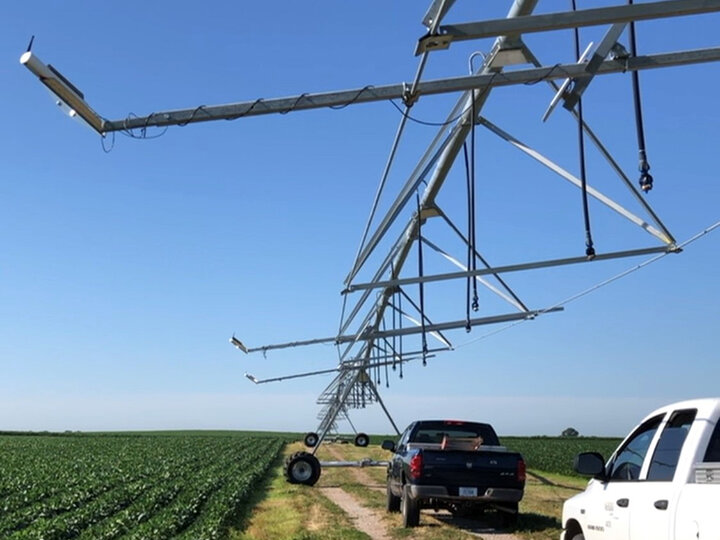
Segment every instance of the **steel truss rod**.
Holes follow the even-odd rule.
[[[516,301],[515,297],[507,294],[486,280],[479,276],[474,276],[474,279],[489,290],[516,308],[520,311],[528,311],[527,307],[522,302]],[[429,240],[423,238],[423,243],[427,245],[455,266],[466,272],[470,270],[467,266],[438,246]]]
[[[208,106],[154,113],[147,116],[110,121],[103,120],[101,132],[123,131],[140,128],[179,125],[217,120],[237,119],[244,117],[353,104],[365,103],[403,98],[407,93],[407,84],[402,83],[384,86],[368,86],[358,89],[333,92],[310,94],[281,98],[259,99],[231,104]],[[420,82],[417,86],[417,95],[430,95],[524,84],[547,80],[588,77],[594,75],[586,71],[586,64],[571,63],[539,68],[490,73]],[[718,61],[720,57],[720,47],[641,56],[629,58],[622,62],[607,60],[600,65],[595,75],[599,75],[654,68]]]
[[[573,12],[559,12],[546,14],[525,16],[451,25],[441,25],[436,33],[430,33],[419,40],[415,52],[416,56],[429,50],[447,49],[452,42],[469,40],[502,35],[514,35],[616,23],[621,23],[670,17],[702,14],[720,11],[720,0],[667,0],[647,3],[580,10]]]
[[[582,185],[581,180],[569,172],[545,157],[500,128],[485,118],[480,118],[479,123],[495,134],[547,167],[561,177],[578,187]],[[644,230],[661,241],[666,244],[672,244],[672,240],[660,231],[642,219],[630,212],[620,205],[594,188],[588,185],[587,190],[588,194]]]
[[[332,337],[268,345],[254,348],[247,348],[244,352],[251,353],[261,351],[266,351],[325,343],[333,343],[340,344],[359,341],[368,342],[389,337],[411,335],[423,332],[423,327],[406,327],[401,329],[385,330],[378,330],[351,335],[343,335]],[[556,309],[549,310],[538,310],[472,319],[469,322],[471,326],[499,323],[513,320],[533,317],[546,312],[560,311]],[[468,322],[464,320],[445,323],[426,324],[424,330],[428,333],[465,327]]]
[[[462,96],[457,105],[466,104],[473,107],[463,109],[461,116],[456,122],[438,158],[432,175],[428,182],[420,202],[417,214],[411,218],[404,230],[402,239],[393,250],[394,255],[390,274],[391,278],[398,278],[410,251],[414,236],[419,230],[423,210],[433,206],[434,200],[444,181],[469,131],[469,127],[474,119],[469,119],[470,109],[480,111],[490,91],[489,87],[477,93],[473,92]],[[362,371],[358,371],[351,377],[345,378],[343,384],[347,385],[338,393],[336,401],[326,409],[326,413],[320,425],[320,439],[321,441],[327,428],[332,425],[350,393],[351,389],[360,379]],[[379,297],[368,315],[373,319],[372,326],[374,333],[378,331],[395,289],[385,289]],[[532,12],[537,0],[516,0],[509,11],[508,17],[527,15]],[[353,279],[365,261],[357,259],[350,277],[346,281],[346,285]],[[481,75],[490,73],[489,60],[495,59],[496,53],[491,53],[481,71]],[[366,342],[363,352],[368,363],[371,349]],[[495,40],[496,47],[500,47],[508,40],[503,36]],[[464,327],[467,321],[462,321],[459,327]],[[431,331],[431,329],[417,328],[421,331]],[[440,137],[440,131],[436,137]]]
[[[376,281],[380,279],[385,272],[391,269],[393,260],[400,248],[404,232],[399,237],[395,242],[383,261],[378,268],[371,281]],[[340,334],[345,333],[362,308],[364,306],[370,295],[370,291],[367,291],[367,293],[363,295],[354,307],[351,312],[342,324],[340,330]],[[367,315],[362,325],[363,326],[369,321],[370,315]]]
[[[492,89],[488,87],[478,91],[466,92],[460,98],[456,107],[460,107],[462,111],[444,142],[436,162],[435,167],[418,204],[418,210],[411,218],[405,228],[392,265],[391,278],[398,278],[410,252],[411,247],[419,232],[422,220],[425,219],[423,212],[435,206],[435,198],[441,189],[458,154],[475,120],[471,116],[479,114]],[[363,253],[355,262],[354,267],[345,282],[348,285],[357,274],[369,255],[387,230],[380,226]],[[485,60],[478,76],[487,76],[494,77],[502,73],[489,67],[497,55],[497,51],[508,41],[504,35],[495,40],[493,52]],[[538,0],[516,0],[508,14],[508,18],[530,14]],[[379,326],[393,290],[386,289],[378,300],[373,312],[375,319],[374,325],[375,329]]]
[[[398,287],[407,285],[464,278],[513,272],[583,263],[660,253],[671,253],[680,251],[675,245],[671,246],[665,246],[597,254],[592,260],[585,256],[550,260],[496,267],[471,271],[457,272],[422,276],[424,277],[401,278],[384,281],[377,281],[369,283],[353,284],[344,290],[343,295],[361,290]]]
[[[499,323],[525,319],[532,319],[541,314],[562,311],[564,308],[550,308],[543,310],[532,310],[525,312],[498,315],[478,318],[467,320],[454,321],[442,323],[428,324],[425,325],[425,332],[430,333],[430,332],[462,328],[466,327],[468,323],[473,326]],[[422,333],[423,329],[419,327],[404,327],[406,328],[392,330],[380,331],[374,333],[374,337],[382,337],[403,336]]]
[[[359,365],[353,365],[354,362],[362,362],[362,360],[346,361],[334,368],[309,372],[305,372],[289,375],[263,379],[259,379],[247,372],[244,376],[255,384],[264,384],[268,383],[327,374],[347,372],[362,369],[368,369],[394,365],[402,361],[403,363],[422,359],[422,356],[413,356],[422,354],[422,351],[416,351],[412,353],[405,353],[402,360],[396,358],[392,360]],[[437,348],[427,351],[430,353],[448,351],[449,347]],[[387,358],[393,355],[389,355],[381,358]],[[435,356],[431,354],[425,358]]]
[[[511,304],[516,304],[518,308],[524,311],[528,310],[527,306],[521,300],[518,296],[503,279],[499,274],[492,274],[492,275],[512,298]],[[463,234],[459,229],[449,218],[443,211],[439,209],[439,214],[456,234],[466,245],[469,243]],[[479,260],[488,270],[492,267],[485,258],[475,249],[473,251],[473,256]],[[470,270],[467,268],[463,268],[463,270]]]
[[[375,248],[409,199],[412,193],[411,189],[418,184],[419,180],[409,182],[403,192],[396,200],[393,206],[384,219],[363,251],[358,257],[350,273],[345,280],[345,285],[349,284],[369,256],[371,251]],[[642,63],[656,61],[660,63],[666,62],[674,58],[679,59],[676,55],[680,55],[684,58],[696,58],[708,56],[706,61],[710,61],[710,57],[720,61],[720,48],[695,51],[690,51],[683,53],[672,53],[664,55],[657,55],[627,59],[628,64]],[[624,71],[625,62],[621,63],[610,60],[602,63],[594,74],[586,71],[587,63],[572,64],[574,74],[567,72],[567,76],[580,78],[589,77],[602,72],[603,69],[612,69],[616,71]],[[563,70],[570,65],[547,68],[537,68],[537,72],[545,74],[535,79],[525,79],[525,82],[536,82],[543,79],[547,75],[551,76],[546,80],[565,78],[561,76],[556,76],[559,72],[553,73],[554,70]],[[499,78],[514,77],[518,74],[529,70],[519,70],[508,73],[497,73],[490,75],[476,75],[471,77],[485,77],[486,79]],[[455,135],[453,131],[442,144],[441,149],[444,149]],[[439,150],[426,167],[427,168],[438,159]],[[495,85],[494,83],[486,86],[490,87]],[[670,234],[665,235],[671,238]]]
[[[644,208],[647,213],[670,241],[670,243],[675,244],[676,240],[669,230],[660,219],[645,198],[638,190],[619,165],[599,138],[589,126],[586,122],[583,121],[583,128],[585,132],[601,154],[630,191],[638,203]],[[535,56],[530,49],[524,47],[523,53],[530,62],[537,67],[541,66],[540,62]],[[548,85],[557,92],[560,87],[555,81],[548,81]],[[574,118],[579,122],[579,115],[574,109],[570,111]]]
[[[394,429],[397,435],[400,435],[401,433],[385,405],[377,389],[375,384],[374,384],[371,379],[370,383],[370,387],[371,391],[374,395],[378,403],[386,415]]]
[[[429,54],[424,52],[416,72],[415,78],[405,98],[405,110],[400,120],[392,146],[377,190],[369,217],[358,250],[358,254],[361,252],[363,247],[376,212],[379,201],[383,191],[399,145],[408,117],[409,112],[415,100],[417,87],[426,65]],[[430,32],[435,32],[444,14],[452,3],[445,0],[438,0],[437,5],[433,5],[430,10],[433,14],[426,14],[426,19],[433,19],[429,27]]]
[[[400,288],[399,291],[402,296],[407,300],[418,313],[422,321],[420,321],[412,317],[407,313],[397,308],[392,302],[388,300],[387,306],[400,313],[400,316],[403,316],[418,327],[424,326],[426,333],[432,336],[450,349],[452,346],[449,340],[439,331],[431,331],[427,329],[434,325],[432,322],[415,302],[405,291]]]

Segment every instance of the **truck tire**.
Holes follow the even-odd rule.
[[[359,447],[367,447],[369,444],[369,436],[364,433],[358,433],[355,438],[354,440],[354,444]]]
[[[316,446],[319,440],[319,438],[318,434],[313,432],[310,432],[305,435],[304,439],[304,443],[307,447],[312,448]]]
[[[312,454],[305,452],[297,452],[288,457],[285,463],[284,473],[288,482],[294,484],[302,484],[311,486],[315,484],[320,477],[321,467],[317,458]]]
[[[401,502],[402,509],[403,525],[405,528],[418,527],[420,510],[418,500],[411,496],[410,486],[406,484],[403,488],[403,494]]]
[[[388,512],[395,513],[399,512],[401,508],[401,498],[393,494],[390,487],[390,481],[388,480],[386,488],[387,492],[387,500],[386,509]]]

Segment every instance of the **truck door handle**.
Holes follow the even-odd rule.
[[[616,504],[620,507],[624,508],[628,507],[629,503],[629,499],[625,498],[624,498],[616,500]]]
[[[666,510],[668,507],[668,500],[657,500],[659,501],[655,501],[654,506],[656,509],[661,510]]]

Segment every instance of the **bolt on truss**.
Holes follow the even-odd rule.
[[[419,38],[415,53],[421,56],[415,77],[411,84],[369,85],[354,89],[247,101],[151,113],[145,116],[113,120],[104,119],[87,104],[83,94],[52,66],[43,64],[29,49],[20,60],[65,104],[100,134],[245,117],[395,99],[403,100],[405,107],[356,256],[344,281],[343,313],[336,336],[249,347],[233,335],[231,343],[246,353],[325,343],[336,344],[340,360],[334,368],[263,379],[245,375],[256,384],[334,373],[335,377],[319,395],[319,442],[336,429],[338,420],[350,420],[349,410],[380,404],[395,430],[399,432],[378,392],[382,371],[401,370],[409,362],[425,362],[434,355],[454,348],[446,333],[457,329],[529,319],[562,309],[558,307],[530,308],[508,281],[507,274],[629,257],[681,251],[669,230],[581,115],[581,97],[597,77],[664,67],[720,61],[720,47],[642,55],[627,51],[620,39],[636,21],[720,12],[720,0],[668,0],[584,10],[532,15],[539,0],[515,0],[505,19],[447,25],[441,24],[456,0],[434,0],[422,21],[428,32]],[[581,191],[583,196],[648,234],[653,246],[563,257],[495,265],[490,262],[474,239],[474,137],[476,129],[486,130]],[[592,143],[640,208],[632,211],[560,165],[484,116],[483,108],[494,89],[540,82],[548,83],[550,103],[541,120],[545,121],[560,103],[577,122],[580,140]],[[460,92],[458,100],[377,223],[375,217],[411,106],[424,96]],[[589,44],[575,62],[543,65],[523,40],[523,34],[602,25],[610,25],[598,45]],[[480,67],[467,76],[421,81],[430,54],[458,42],[494,36],[496,40]],[[467,309],[464,319],[436,321],[425,304],[425,284],[463,281],[467,282]],[[437,199],[460,155],[465,156],[468,185],[468,230],[466,235]],[[483,288],[509,311],[471,316],[479,308],[477,288]],[[430,238],[427,226],[443,228],[442,238],[451,237],[463,247],[460,257]],[[428,273],[424,261],[432,255],[452,267],[453,271]],[[418,259],[416,268],[410,265],[413,254]],[[653,186],[641,183],[642,192]]]

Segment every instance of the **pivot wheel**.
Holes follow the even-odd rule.
[[[367,447],[369,444],[369,438],[367,434],[363,433],[358,433],[355,438],[354,440],[354,444],[359,447]]]
[[[316,446],[319,440],[319,437],[317,433],[313,432],[310,432],[305,435],[304,440],[304,444],[308,447],[312,448]]]
[[[284,469],[284,473],[288,482],[294,484],[302,484],[312,486],[318,481],[321,471],[321,467],[317,458],[312,454],[305,452],[297,452],[288,457],[285,463]]]

